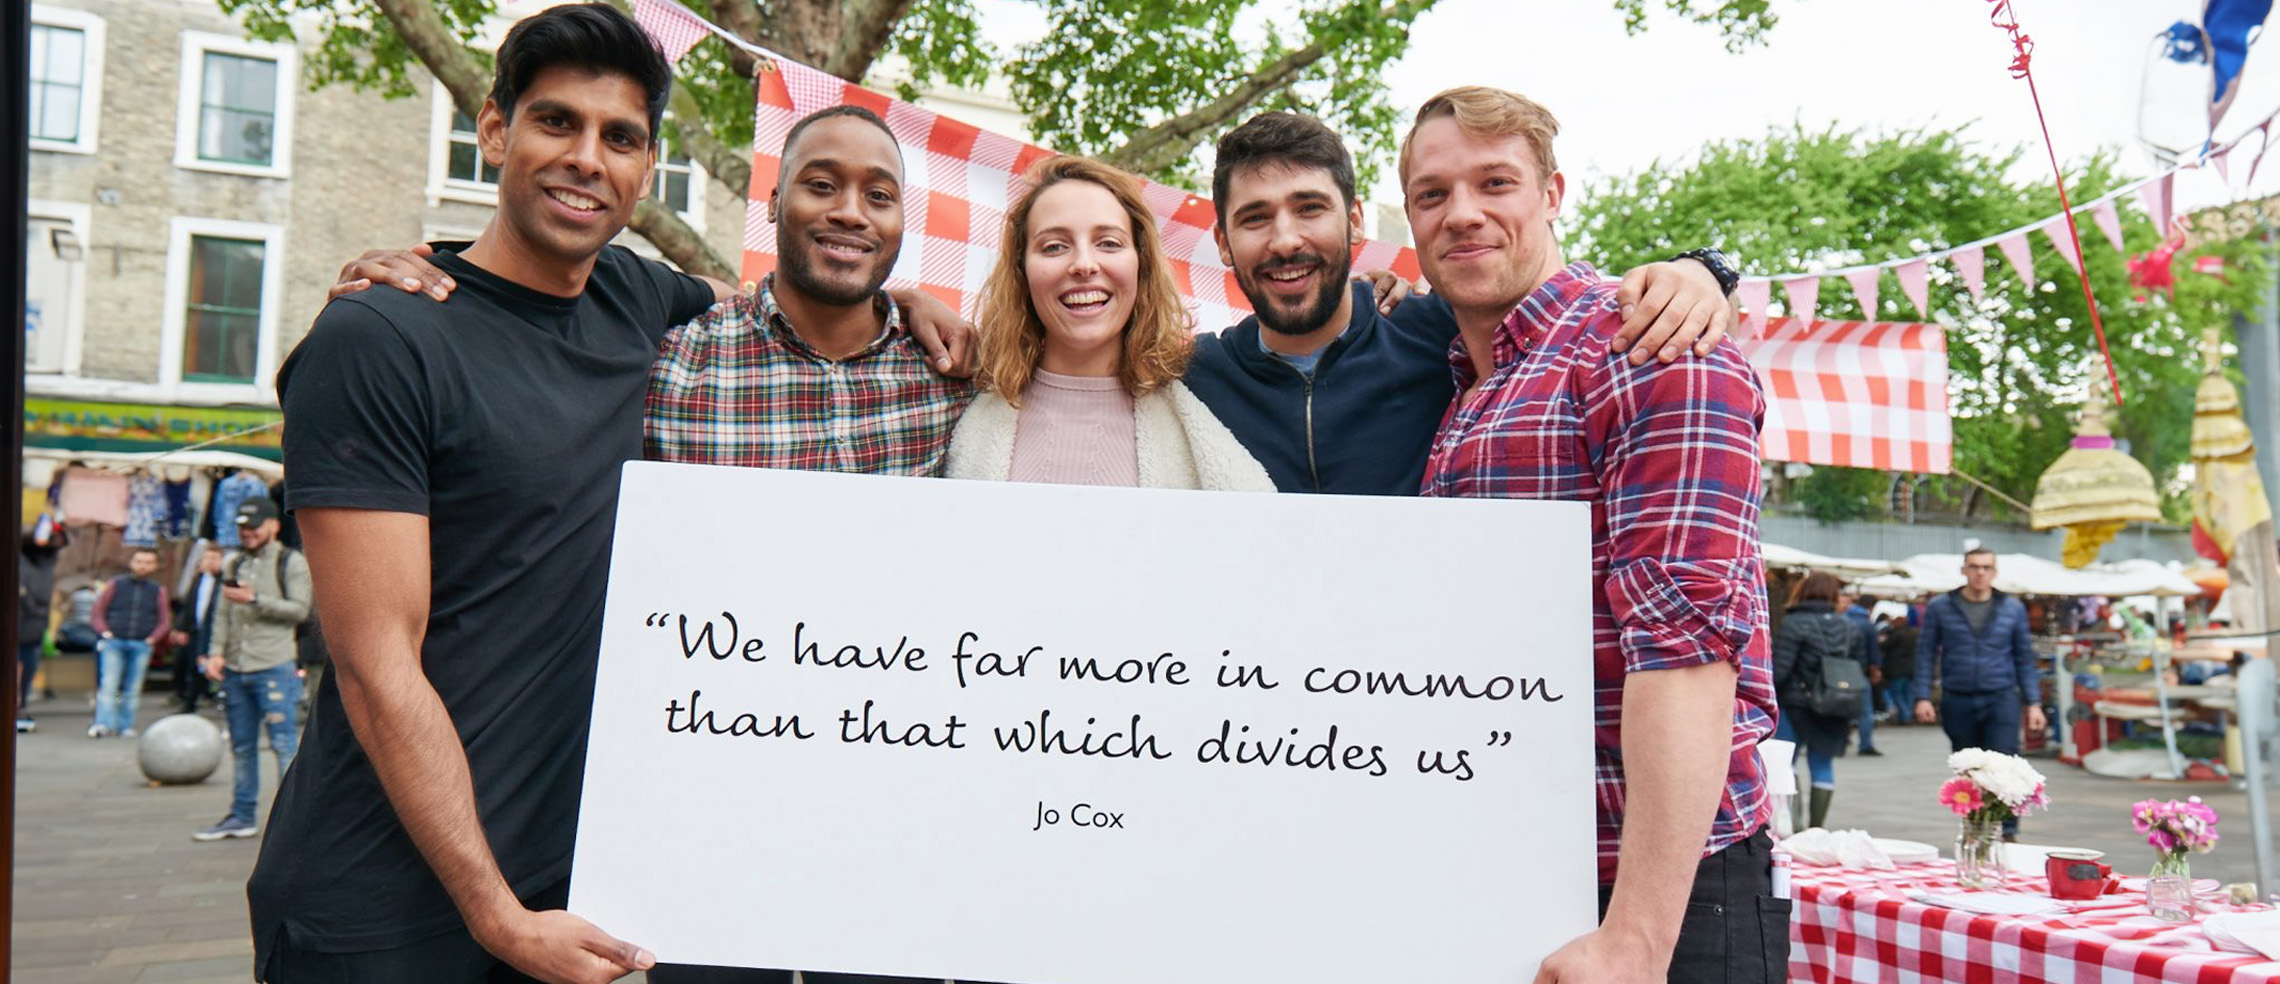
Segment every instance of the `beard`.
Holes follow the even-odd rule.
[[[835,306],[851,306],[868,301],[878,292],[888,278],[899,254],[899,241],[882,241],[877,249],[867,258],[873,265],[861,284],[827,270],[836,264],[817,260],[816,253],[821,250],[800,232],[780,224],[777,231],[779,273],[793,290],[824,304]]]
[[[1340,254],[1339,261],[1333,262],[1317,255],[1307,254],[1237,272],[1238,284],[1263,328],[1281,335],[1303,335],[1322,328],[1335,312],[1346,291],[1350,289],[1351,251]],[[1316,262],[1325,276],[1319,288],[1295,310],[1284,309],[1272,303],[1261,303],[1270,296],[1263,288],[1264,270],[1269,267],[1289,266],[1293,260]]]

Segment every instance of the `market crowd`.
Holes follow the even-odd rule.
[[[880,117],[852,105],[819,110],[791,127],[768,202],[780,268],[749,290],[684,274],[610,244],[651,186],[671,69],[631,19],[605,3],[560,5],[519,22],[502,42],[476,138],[499,175],[498,213],[477,238],[360,257],[280,372],[288,509],[305,551],[270,550],[281,516],[267,498],[237,508],[243,556],[194,557],[188,621],[170,618],[155,556],[109,587],[104,641],[131,663],[142,646],[179,638],[226,693],[238,755],[238,805],[202,837],[253,834],[251,733],[266,729],[286,770],[248,889],[260,981],[604,981],[645,969],[653,982],[788,981],[792,971],[673,966],[564,910],[620,464],[635,459],[919,476],[1234,491],[1590,500],[1599,926],[1546,959],[1540,980],[1778,981],[1785,975],[1789,904],[1772,890],[1767,786],[1756,748],[1783,720],[1758,537],[1763,396],[1755,373],[1725,334],[1738,273],[1716,249],[1697,249],[1615,278],[1563,253],[1554,231],[1566,194],[1551,109],[1510,91],[1461,86],[1424,102],[1398,152],[1399,181],[1429,294],[1350,268],[1362,225],[1352,158],[1338,134],[1308,115],[1266,112],[1220,136],[1212,171],[1216,245],[1255,315],[1218,333],[1196,334],[1135,179],[1091,159],[1053,156],[1034,166],[1010,208],[974,326],[923,293],[882,290],[904,242],[904,150]],[[313,601],[332,660],[295,748],[283,644]],[[1848,653],[1862,631],[1832,595],[1803,598],[1842,625]],[[133,728],[132,701],[97,716],[99,729]],[[822,984],[886,979],[808,973]]]

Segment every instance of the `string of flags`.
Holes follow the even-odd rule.
[[[1977,301],[1985,298],[1985,250],[1992,245],[2024,285],[2034,286],[2032,239],[2038,235],[2078,273],[2083,262],[2067,229],[2067,212],[2059,212],[2034,222],[1953,247],[1908,257],[1814,272],[1799,272],[1744,278],[1736,291],[1752,332],[1763,332],[1774,285],[1782,286],[1786,315],[1810,323],[1815,320],[1822,277],[1843,278],[1868,318],[1877,318],[1880,275],[1890,270],[1920,318],[1929,319],[1929,267],[1932,262],[1947,262]],[[2175,175],[2208,165],[2229,184],[2231,154],[2254,145],[2245,180],[2251,181],[2271,144],[2271,131],[2280,118],[2278,109],[2250,130],[2195,161],[2184,162],[2153,176],[2128,183],[2072,208],[2073,215],[2086,215],[2117,253],[2125,250],[2118,204],[2136,196],[2157,229],[2171,230],[2177,227],[2172,204]]]

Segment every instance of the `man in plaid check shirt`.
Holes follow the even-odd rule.
[[[804,117],[787,135],[780,178],[769,205],[782,264],[753,294],[734,297],[667,335],[651,375],[645,418],[645,457],[662,461],[903,475],[940,475],[951,431],[974,391],[970,381],[944,376],[904,328],[900,308],[881,289],[902,246],[901,150],[880,118],[859,107],[838,105]]]
[[[1563,264],[1552,228],[1565,189],[1550,148],[1558,124],[1543,107],[1509,92],[1470,86],[1438,94],[1422,108],[1399,158],[1405,203],[1426,277],[1451,306],[1461,333],[1451,355],[1459,392],[1434,442],[1423,494],[1585,500],[1593,504],[1595,730],[1602,924],[1545,959],[1538,981],[1780,981],[1785,974],[1789,902],[1771,897],[1767,802],[1756,745],[1773,730],[1774,713],[1757,523],[1760,488],[1758,433],[1765,407],[1753,370],[1730,342],[1699,358],[1635,367],[1609,349],[1620,323],[1614,288],[1586,263]]]

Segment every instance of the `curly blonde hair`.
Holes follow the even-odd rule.
[[[1139,259],[1138,294],[1124,330],[1118,377],[1128,393],[1137,397],[1176,381],[1184,371],[1192,346],[1193,321],[1165,260],[1156,220],[1141,199],[1137,180],[1119,170],[1090,158],[1061,155],[1043,159],[1024,174],[1025,187],[1007,213],[998,259],[986,282],[981,298],[979,322],[979,360],[982,379],[991,390],[1016,408],[1043,355],[1044,326],[1032,303],[1025,263],[1030,215],[1038,198],[1048,188],[1065,181],[1086,181],[1107,189],[1127,214]]]

